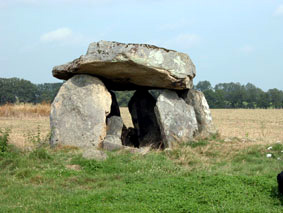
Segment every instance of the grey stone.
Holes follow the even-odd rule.
[[[182,97],[188,105],[194,106],[193,107],[195,111],[196,117],[198,124],[198,128],[199,132],[201,135],[206,136],[210,134],[214,134],[217,132],[215,126],[213,125],[212,118],[208,103],[207,102],[203,93],[200,91],[195,90],[191,89],[184,92],[183,91]]]
[[[124,149],[124,146],[120,144],[113,143],[105,141],[103,143],[103,149],[109,151],[114,151]]]
[[[156,101],[150,93],[146,90],[137,90],[129,102],[128,106],[132,119],[133,124],[136,130],[139,143],[139,147],[146,146],[150,145],[156,148],[160,147],[162,143],[160,129],[155,116],[154,109]]]
[[[198,127],[196,118],[194,108],[186,103],[183,99],[179,97],[175,91],[165,90],[159,95],[155,108],[155,112],[160,128],[163,141],[165,144],[165,148],[169,147],[170,148],[173,146],[174,142],[178,142],[181,141],[185,142],[192,139],[198,131]]]
[[[122,129],[124,125],[123,122],[122,118],[118,116],[113,116],[109,118],[107,118],[107,135],[114,135],[121,139],[122,133]]]
[[[104,140],[103,143],[108,142],[113,144],[122,145],[122,143],[121,138],[116,135],[107,135]]]
[[[107,154],[100,150],[92,149],[86,149],[85,151],[84,149],[82,156],[87,159],[92,160],[100,160],[98,161],[106,160],[108,156],[107,155]]]
[[[155,88],[162,88],[175,89],[179,90],[192,88],[195,75],[195,67],[188,55],[179,52],[145,44],[129,44],[107,41],[98,41],[90,44],[86,55],[84,55],[77,59],[69,63],[59,66],[53,67],[53,76],[57,78],[66,80],[77,74],[90,74],[100,77],[106,85],[108,89],[120,90],[135,89],[142,87]]]
[[[51,128],[51,145],[61,144],[74,146],[82,148],[89,148],[98,147],[99,145],[104,139],[106,135],[106,117],[110,112],[111,100],[111,96],[101,81],[95,77],[87,75],[76,75],[63,84],[53,102],[51,108],[50,120]]]

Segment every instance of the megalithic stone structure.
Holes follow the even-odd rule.
[[[90,44],[86,54],[69,63],[54,67],[52,72],[54,77],[66,80],[52,103],[50,120],[51,124],[51,145],[59,144],[76,146],[87,150],[92,149],[107,148],[111,150],[123,148],[123,143],[132,146],[172,147],[175,143],[192,140],[196,136],[202,134],[208,135],[216,132],[212,120],[209,108],[204,96],[201,92],[193,90],[193,79],[196,74],[195,66],[187,54],[147,44],[129,44],[107,41],[98,41]],[[134,121],[134,129],[127,130],[122,121],[114,92],[117,90],[137,90],[129,105]],[[147,91],[157,89],[159,94],[155,98]]]

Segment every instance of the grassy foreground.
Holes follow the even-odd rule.
[[[158,152],[154,151],[145,155],[133,154],[125,152],[116,152],[108,153],[109,158],[105,161],[86,160],[70,148],[64,148],[51,150],[46,146],[42,146],[31,151],[21,151],[9,145],[7,150],[0,152],[0,212],[283,212],[283,197],[277,193],[276,174],[283,169],[282,161],[283,157],[283,144],[274,144],[271,150],[267,150],[267,146],[259,145],[252,145],[245,149],[238,150],[230,155],[223,154],[220,145],[226,143],[218,139],[211,139],[181,145],[171,151]],[[272,154],[271,158],[266,157],[267,152]],[[238,142],[228,142],[233,144]]]

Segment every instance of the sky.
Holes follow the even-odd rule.
[[[147,43],[183,52],[189,55],[196,66],[197,74],[194,82],[208,80],[214,85],[218,83],[239,82],[244,85],[249,82],[264,90],[275,88],[283,90],[283,0],[145,0],[14,0],[0,0],[0,78],[18,77],[37,83],[61,82],[52,76],[52,70],[53,66],[64,64],[86,53],[89,43],[101,40],[117,41],[127,43]]]

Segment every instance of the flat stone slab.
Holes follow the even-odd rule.
[[[162,88],[175,89],[179,90],[192,88],[193,84],[193,79],[196,73],[195,66],[188,55],[176,51],[145,44],[127,44],[109,41],[98,41],[90,44],[86,55],[84,55],[77,59],[69,63],[54,67],[52,73],[55,78],[66,80],[77,74],[88,74],[96,76],[103,80],[108,89],[119,90],[124,90],[137,89],[141,87],[156,88]]]

